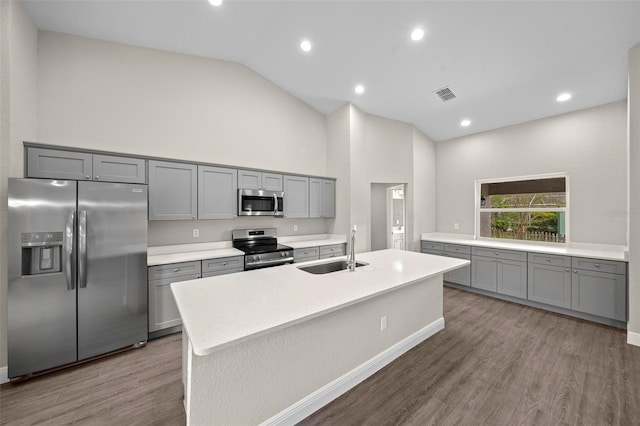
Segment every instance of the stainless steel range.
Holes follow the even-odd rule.
[[[245,253],[244,262],[244,270],[250,270],[292,263],[294,260],[292,248],[278,243],[277,241],[275,228],[266,228],[264,229],[245,229],[232,231],[232,242],[234,248],[241,250]]]

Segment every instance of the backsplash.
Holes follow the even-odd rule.
[[[154,246],[222,241],[231,241],[231,231],[235,229],[266,228],[270,227],[277,228],[277,236],[288,236],[331,233],[328,226],[335,220],[322,218],[314,219],[293,219],[266,217],[239,217],[234,219],[222,220],[167,221],[148,221],[148,246]],[[193,237],[193,229],[198,229],[199,237]],[[294,232],[294,225],[298,227]]]

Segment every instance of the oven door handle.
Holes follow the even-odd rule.
[[[279,259],[260,261],[255,263],[251,263],[246,265],[247,269],[255,269],[256,267],[272,265],[279,264],[284,264],[289,263],[294,261],[294,257],[287,257],[283,258],[277,258]]]

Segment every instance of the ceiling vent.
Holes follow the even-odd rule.
[[[439,90],[435,92],[434,93],[444,102],[448,101],[452,99],[456,98],[456,95],[447,87],[444,88]]]

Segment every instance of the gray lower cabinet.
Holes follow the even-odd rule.
[[[526,261],[520,261],[497,259],[497,272],[496,291],[499,293],[522,298],[527,298],[527,265]]]
[[[346,251],[346,244],[336,244],[338,245],[319,246],[319,258],[324,259],[341,256],[345,255]]]
[[[549,255],[533,253],[529,253],[528,280],[528,289],[527,298],[533,301],[565,308],[571,308],[571,291],[572,284],[571,269],[571,258],[566,256]]]
[[[294,249],[294,263],[304,262],[308,261],[317,260],[319,259],[320,247],[308,247],[306,248]]]
[[[482,247],[473,247],[472,252],[472,276],[471,287],[479,288],[484,290],[497,292],[503,294],[522,298],[526,297],[527,291],[527,253],[518,251],[486,248]]]
[[[622,262],[615,262],[590,259],[573,258],[572,289],[571,308],[577,311],[625,322],[627,318],[626,307],[626,295],[627,291],[626,278],[626,264]],[[602,270],[624,272],[624,274],[608,272],[602,272]],[[584,268],[579,270],[577,266]]]
[[[233,169],[205,166],[198,166],[198,219],[229,219],[237,216],[237,170]]]
[[[170,283],[190,280],[200,278],[201,274],[201,261],[194,261],[192,262],[187,262],[149,267],[149,286],[148,291],[149,305],[149,330],[152,338],[155,335],[161,335],[161,331],[167,329],[181,325],[181,318],[176,306],[174,298],[170,288]]]
[[[149,160],[149,220],[197,220],[198,186],[197,166],[192,164]]]
[[[309,177],[291,176],[284,176],[284,190],[285,194],[284,201],[284,216],[288,218],[309,218]]]
[[[443,279],[448,282],[466,286],[470,286],[471,282],[471,266],[470,265],[445,273]],[[455,253],[445,252],[445,256],[460,259],[467,260],[471,260],[471,255],[462,253],[461,254]]]
[[[244,271],[244,256],[234,256],[232,257],[219,258],[202,260],[202,274],[203,278],[221,275]]]
[[[27,147],[27,177],[40,178],[86,180],[127,183],[146,184],[146,161],[141,158],[96,154],[81,152],[41,148]]]
[[[496,259],[492,258],[477,256],[472,256],[471,263],[471,287],[472,287],[495,292],[497,289],[497,276]]]

